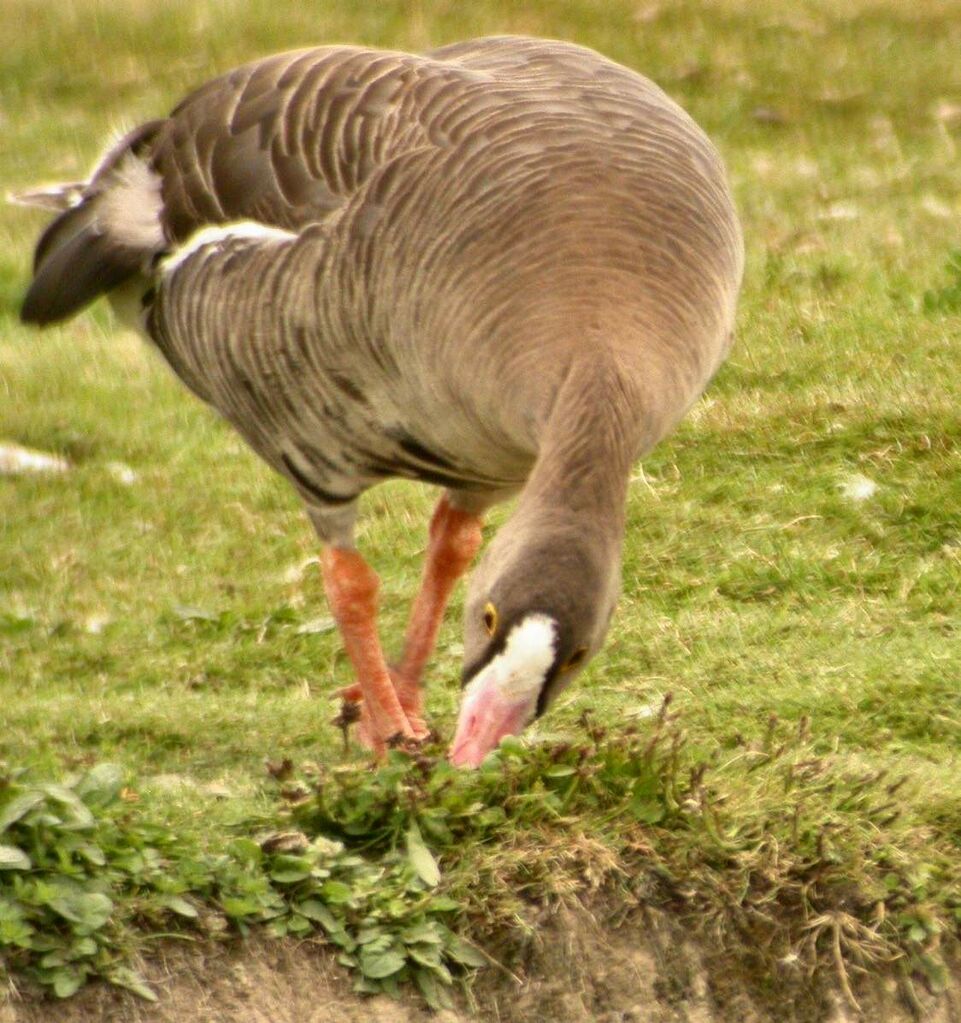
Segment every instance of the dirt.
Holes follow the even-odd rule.
[[[459,1009],[433,1014],[424,1009],[413,994],[399,1001],[354,995],[350,981],[327,948],[315,943],[253,941],[199,951],[170,946],[144,969],[161,997],[156,1005],[100,984],[65,1002],[37,1001],[14,995],[0,1005],[0,1023],[298,1023],[656,1023],[875,1023],[906,1023],[920,1019],[936,1023],[961,1023],[961,955],[950,949],[950,981],[946,990],[935,996],[916,983],[911,988],[891,977],[852,978],[852,994],[863,1010],[859,1014],[828,976],[817,982],[793,973],[789,962],[776,976],[748,977],[700,941],[696,943],[677,922],[663,912],[638,912],[616,930],[608,930],[589,910],[579,907],[543,913],[530,939],[503,944],[498,953],[502,966],[484,971],[473,989],[473,1006],[462,999]]]

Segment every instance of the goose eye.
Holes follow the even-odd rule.
[[[492,603],[488,602],[485,607],[483,618],[485,628],[489,636],[493,636],[496,630],[498,621],[498,616],[496,608]]]
[[[577,667],[584,661],[587,651],[587,647],[581,647],[573,653],[563,665],[560,670],[565,672]]]

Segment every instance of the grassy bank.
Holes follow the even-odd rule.
[[[716,140],[729,164],[749,246],[736,349],[706,398],[638,472],[631,491],[622,601],[606,651],[533,738],[535,747],[487,775],[417,789],[415,764],[369,782],[362,755],[344,750],[328,694],[350,679],[320,591],[314,540],[292,494],[181,388],[143,344],[117,331],[103,308],[41,335],[21,328],[14,318],[41,215],[10,207],[0,210],[0,439],[63,455],[71,465],[65,474],[0,476],[0,757],[6,764],[0,811],[47,779],[81,778],[96,763],[120,765],[87,812],[46,792],[30,813],[73,806],[59,826],[20,817],[0,839],[56,874],[64,834],[101,835],[104,864],[68,857],[74,881],[93,884],[87,925],[20,891],[30,872],[0,871],[0,905],[19,904],[33,943],[49,933],[87,941],[78,960],[115,977],[144,929],[208,933],[168,902],[173,897],[228,927],[302,919],[329,937],[322,909],[306,915],[293,904],[311,901],[346,919],[319,884],[272,880],[277,855],[315,855],[249,845],[281,830],[345,842],[317,809],[316,775],[301,764],[342,765],[347,807],[365,799],[350,779],[364,778],[374,793],[410,782],[426,809],[406,806],[389,836],[326,856],[366,857],[345,870],[362,890],[368,865],[384,870],[384,891],[422,900],[439,966],[457,973],[455,933],[482,935],[523,915],[497,895],[516,886],[525,862],[559,879],[554,898],[601,878],[625,891],[716,920],[734,955],[762,935],[773,955],[868,969],[896,957],[937,983],[939,936],[957,928],[961,849],[961,642],[961,386],[956,278],[946,261],[959,242],[961,111],[961,12],[951,3],[866,3],[440,3],[326,4],[321,10],[287,3],[11,3],[4,10],[18,37],[0,56],[0,104],[7,143],[0,152],[0,181],[9,189],[82,175],[112,129],[165,111],[187,86],[240,61],[280,48],[338,40],[417,49],[480,33],[527,32],[576,39],[646,72],[684,104]],[[431,493],[395,483],[367,495],[359,542],[383,579],[385,637],[399,639],[419,570]],[[429,685],[431,723],[449,736],[456,702],[460,644],[456,605],[442,634]],[[486,806],[521,800],[486,832],[431,835],[422,818],[469,798]],[[163,892],[116,863],[138,846],[155,849],[179,890]],[[291,758],[304,798],[284,798],[262,764]],[[623,744],[639,743],[637,776],[625,789],[609,779]],[[412,823],[444,880],[430,886],[411,863]],[[17,978],[52,950],[28,952],[0,924]],[[407,908],[388,925],[384,954],[406,955]],[[228,913],[248,880],[257,892],[251,912]],[[594,728],[619,730],[592,738],[578,722],[590,708]]]

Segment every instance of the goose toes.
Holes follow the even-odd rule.
[[[386,728],[376,726],[366,706],[361,704],[357,737],[361,745],[373,752],[378,759],[384,757],[388,749],[415,749],[429,736],[429,731],[420,719],[409,720],[405,715],[401,722],[393,722]]]
[[[357,724],[356,738],[361,745],[382,758],[387,749],[400,748],[415,749],[433,734],[419,714],[408,712],[401,701],[403,711],[400,721],[390,721],[385,728],[383,722],[377,727],[361,693],[353,694],[353,687],[348,687],[348,694],[340,693],[342,701],[338,714],[330,722],[340,729],[343,735],[345,750],[349,743],[348,737],[351,726]]]
[[[342,688],[334,694],[342,700],[340,712],[331,722],[344,732],[345,747],[347,742],[347,734],[351,725],[359,722],[357,737],[361,744],[381,756],[387,748],[399,748],[412,743],[416,746],[428,739],[432,734],[422,715],[423,700],[421,686],[401,675],[398,670],[390,668],[390,675],[401,709],[406,720],[390,735],[384,735],[374,727],[367,710],[362,686],[358,682]]]
[[[333,692],[334,697],[338,697],[346,703],[357,703],[361,701],[363,697],[363,692],[360,683],[356,682]]]
[[[419,742],[424,740],[430,735],[430,729],[426,726],[423,716],[423,691],[418,681],[407,678],[396,669],[391,666],[390,675],[401,707],[406,715],[415,737]]]

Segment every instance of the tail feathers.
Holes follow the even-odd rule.
[[[39,238],[34,259],[34,277],[19,313],[23,322],[44,325],[64,319],[139,272],[147,271],[153,259],[167,247],[161,220],[162,208],[161,181],[141,153],[161,122],[153,122],[130,133],[108,152],[96,169],[89,183],[82,187],[81,198],[63,196],[68,205]]]
[[[85,204],[61,215],[43,235],[38,246],[35,276],[26,294],[20,313],[23,322],[42,326],[62,320],[77,311],[97,297],[122,283],[143,267],[144,257],[143,252],[121,245],[109,234],[104,233],[97,222],[95,214]]]

